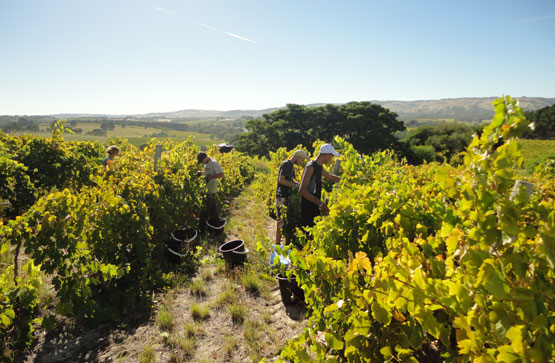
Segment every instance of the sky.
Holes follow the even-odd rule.
[[[486,97],[508,95],[515,97],[555,97],[555,0],[500,1],[496,0],[437,1],[391,0],[75,0],[0,0],[0,115],[41,115],[61,113],[136,114],[194,109],[216,110],[259,109],[284,106],[289,103],[302,104],[378,100],[418,100],[465,97]]]

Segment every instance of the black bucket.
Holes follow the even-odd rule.
[[[296,281],[296,277],[292,274],[289,281],[287,277],[282,275],[283,274],[278,274],[276,277],[278,281],[282,300],[285,305],[293,304],[297,301],[301,301],[304,302],[304,292],[298,285]]]
[[[181,259],[189,256],[193,246],[198,234],[196,230],[190,229],[181,228],[181,229],[176,230],[170,234],[170,239],[166,243],[167,250],[167,254],[169,259],[171,263],[180,263]]]
[[[249,250],[244,246],[244,240],[232,240],[221,245],[218,251],[223,254],[224,259],[226,263],[232,266],[242,265],[246,261]]]
[[[208,231],[213,233],[214,234],[218,235],[222,233],[227,222],[226,218],[221,218],[217,220],[212,220],[210,219],[206,220],[206,224],[208,228]]]

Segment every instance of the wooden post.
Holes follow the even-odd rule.
[[[154,163],[154,171],[156,172],[158,168],[158,162],[161,156],[163,149],[162,144],[156,144],[155,148]]]
[[[341,163],[341,159],[336,159],[332,170],[332,174],[337,175],[339,174]]]

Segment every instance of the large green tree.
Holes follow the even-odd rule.
[[[433,126],[421,126],[409,132],[404,141],[411,151],[407,158],[410,163],[417,164],[421,163],[425,160],[429,162],[434,161],[447,161],[454,164],[458,164],[461,160],[459,160],[459,153],[464,150],[471,140],[474,133],[480,132],[480,126],[472,126],[459,123],[445,123]]]
[[[250,154],[264,155],[281,147],[291,149],[300,144],[309,148],[316,139],[331,141],[335,135],[339,135],[355,146],[358,151],[368,154],[385,148],[398,149],[399,143],[394,134],[405,129],[403,122],[397,119],[397,114],[386,109],[379,105],[368,102],[351,102],[343,105],[328,104],[318,107],[309,107],[302,105],[288,104],[286,108],[264,115],[262,119],[251,120],[246,123],[247,132],[238,136],[235,141],[237,149]]]
[[[534,124],[534,130],[531,130],[524,135],[524,137],[534,139],[555,139],[555,105],[553,105],[531,112],[526,112],[525,115],[528,120]]]

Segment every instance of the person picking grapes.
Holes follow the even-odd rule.
[[[281,240],[281,229],[284,224],[283,215],[283,207],[288,205],[290,195],[293,188],[298,188],[299,184],[293,180],[295,172],[294,167],[296,165],[300,165],[308,158],[308,154],[303,150],[300,149],[295,151],[293,155],[288,159],[282,162],[278,172],[277,185],[275,199],[275,206],[277,219],[276,220],[276,244],[280,244]]]
[[[103,166],[108,168],[112,166],[114,161],[114,158],[119,155],[120,150],[117,146],[113,145],[107,148],[107,154],[109,155],[102,160],[102,164]]]
[[[324,144],[319,148],[319,153],[316,158],[308,163],[304,170],[299,191],[301,195],[300,205],[301,221],[301,227],[305,228],[314,226],[314,218],[329,210],[325,202],[321,200],[321,186],[322,176],[336,183],[340,181],[340,177],[330,173],[323,168],[323,165],[331,162],[334,156],[341,155],[335,151],[334,147],[330,144]]]
[[[219,221],[219,216],[218,212],[216,194],[218,190],[218,179],[223,178],[224,174],[223,170],[220,165],[215,159],[211,158],[204,152],[198,152],[197,159],[198,163],[204,165],[204,170],[199,172],[199,174],[204,176],[206,183],[206,195],[204,201],[204,205],[200,220],[200,231],[204,232],[205,228],[206,218],[210,221],[215,222]]]

